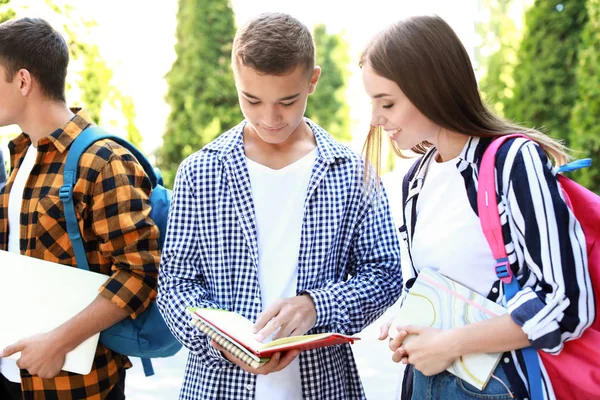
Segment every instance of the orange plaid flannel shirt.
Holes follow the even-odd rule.
[[[82,156],[79,163],[78,178],[74,188],[74,203],[89,263],[90,270],[110,275],[110,279],[99,289],[99,293],[126,310],[135,318],[155,299],[159,260],[158,229],[149,217],[150,207],[148,200],[151,189],[151,182],[140,165],[128,150],[111,140],[101,140],[92,145]],[[78,113],[62,128],[39,141],[36,161],[23,195],[20,230],[20,248],[21,254],[71,266],[77,265],[67,233],[63,209],[58,193],[63,181],[62,174],[69,146],[81,131],[92,123],[84,111],[73,110]],[[54,379],[43,379],[21,370],[23,399],[57,399],[62,400],[103,399],[117,383],[124,372],[131,364],[128,358],[113,352],[99,343],[91,373],[84,376],[63,371]],[[27,135],[22,134],[9,144],[11,156],[11,171],[0,200],[0,248],[6,250],[8,243],[8,203],[9,193],[19,167],[31,142]]]

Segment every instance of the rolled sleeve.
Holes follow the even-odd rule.
[[[309,294],[315,304],[316,318],[315,326],[319,327],[331,325],[338,326],[349,326],[351,322],[348,314],[345,310],[344,305],[336,301],[334,295],[336,290],[331,284],[329,288],[306,290],[300,294]]]
[[[102,295],[118,306],[126,310],[135,319],[156,298],[156,291],[159,259],[160,257],[158,244],[159,230],[149,216],[151,208],[149,201],[151,184],[142,167],[135,161],[121,159],[115,155],[102,170],[95,184],[92,206],[92,227],[95,233],[100,239],[100,250],[104,258],[112,262],[112,275],[99,290]]]
[[[513,319],[527,335],[533,347],[552,353],[559,353],[565,341],[578,338],[594,320],[594,302],[588,266],[585,239],[581,226],[567,205],[547,157],[540,147],[532,142],[526,142],[516,153],[509,175],[505,175],[507,204],[510,211],[512,234],[516,242],[522,289],[508,303],[508,310]]]

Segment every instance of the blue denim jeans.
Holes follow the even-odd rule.
[[[412,400],[471,400],[475,399],[494,400],[515,400],[506,389],[511,387],[503,370],[502,366],[498,366],[493,375],[500,379],[507,387],[502,384],[497,380],[491,377],[485,389],[481,391],[459,378],[445,371],[434,376],[428,377],[424,375],[415,369],[414,372]]]

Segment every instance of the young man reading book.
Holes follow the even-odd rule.
[[[321,127],[304,117],[308,96],[315,90],[322,69],[315,65],[315,49],[310,31],[300,22],[286,14],[266,13],[255,18],[239,29],[233,43],[232,62],[240,105],[245,120],[184,161],[177,174],[166,241],[161,262],[158,303],[172,332],[191,351],[180,397],[184,399],[362,399],[364,394],[350,345],[324,347],[312,350],[276,353],[260,368],[251,368],[191,325],[187,307],[215,308],[233,311],[255,322],[254,330],[259,341],[310,333],[334,332],[352,335],[362,330],[395,302],[401,290],[400,250],[385,191],[373,180],[364,180],[364,162],[359,156],[334,140]]]
[[[150,207],[148,200],[151,184],[143,169],[129,151],[111,140],[100,140],[87,149],[79,162],[79,177],[74,186],[73,198],[91,271],[110,275],[93,302],[79,314],[52,331],[23,339],[0,351],[0,399],[124,399],[125,369],[131,366],[129,359],[98,344],[91,373],[85,376],[62,371],[66,354],[88,338],[129,316],[135,318],[146,308],[155,296],[158,261],[158,229],[149,217]],[[71,144],[81,131],[92,124],[85,111],[68,109],[65,100],[65,83],[69,54],[66,41],[44,20],[24,18],[0,23],[0,126],[17,124],[24,132],[9,144],[11,173],[0,198],[0,249],[66,265],[76,267],[74,253],[67,232],[59,190],[63,183],[63,168]],[[17,362],[6,358],[18,352],[22,354]],[[10,329],[11,321],[2,321],[2,329]],[[18,301],[18,299],[2,299],[0,294],[0,301]],[[69,290],[63,286],[55,290]]]

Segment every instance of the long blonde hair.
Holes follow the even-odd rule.
[[[423,115],[441,128],[470,136],[493,137],[518,133],[526,135],[539,144],[549,157],[553,158],[556,165],[562,165],[568,162],[569,156],[562,143],[537,130],[523,127],[501,118],[489,109],[481,99],[472,65],[465,49],[457,35],[444,20],[436,16],[420,16],[407,19],[392,25],[377,35],[365,49],[361,57],[360,65],[369,64],[377,74],[396,83],[411,102]],[[379,174],[381,162],[382,131],[380,127],[372,126],[363,147],[363,153]],[[412,153],[423,154],[431,147],[431,143],[423,142],[411,149]],[[407,158],[392,142],[392,147],[399,157]]]

